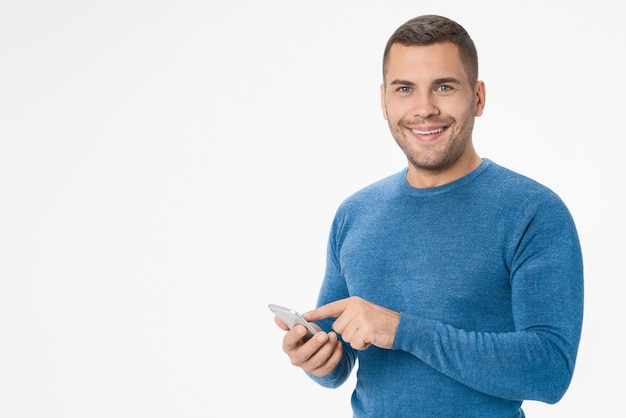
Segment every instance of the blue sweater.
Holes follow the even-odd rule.
[[[571,381],[580,337],[583,309],[583,271],[581,251],[575,226],[569,211],[559,197],[545,186],[484,159],[479,167],[464,177],[446,185],[428,189],[414,189],[407,184],[405,170],[362,189],[344,201],[337,211],[329,237],[327,267],[317,306],[352,295],[400,312],[400,319],[393,348],[387,351],[373,346],[364,351],[356,351],[344,343],[343,359],[332,373],[321,378],[309,375],[324,387],[336,387],[344,383],[358,360],[357,381],[352,397],[354,417],[523,417],[522,402],[525,398],[554,404],[563,396]],[[318,322],[328,332],[334,319]]]

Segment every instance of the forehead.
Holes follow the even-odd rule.
[[[457,45],[449,42],[430,44],[417,46],[413,45],[409,46],[398,44],[392,45],[387,58],[385,78],[385,83],[396,79],[411,80],[417,82],[418,80],[422,81],[453,77],[464,81],[468,81],[463,65]]]

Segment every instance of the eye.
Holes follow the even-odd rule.
[[[443,93],[452,91],[453,89],[453,87],[448,85],[440,85],[434,90],[438,92],[443,92]]]
[[[400,93],[409,93],[413,90],[410,87],[406,86],[400,86],[396,91]]]

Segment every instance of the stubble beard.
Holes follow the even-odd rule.
[[[444,125],[448,127],[444,135],[450,136],[441,149],[442,144],[438,141],[431,144],[420,144],[418,147],[413,145],[416,140],[412,135],[408,126],[415,125],[415,122],[409,123],[404,120],[400,120],[392,126],[392,121],[388,121],[389,127],[396,142],[405,154],[410,165],[419,170],[433,173],[433,174],[442,172],[455,164],[462,156],[471,140],[472,132],[474,124],[474,119],[473,112],[470,111],[461,125],[457,124],[455,119],[443,120],[425,119],[422,124]],[[454,132],[456,126],[459,130]]]

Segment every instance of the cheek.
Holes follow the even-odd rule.
[[[396,101],[391,100],[391,101],[387,100],[384,110],[385,119],[391,122],[398,121],[404,117],[407,110],[405,104],[403,107],[403,103],[396,100]]]
[[[473,118],[476,110],[475,106],[470,103],[464,103],[453,107],[449,107],[448,110],[449,110],[448,114],[452,116],[458,123],[465,124],[469,118]]]

